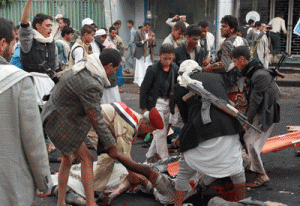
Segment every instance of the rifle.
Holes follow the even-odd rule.
[[[282,64],[286,58],[291,58],[291,54],[289,54],[286,52],[281,52],[282,55],[280,59],[275,67],[276,68],[268,69],[271,75],[274,77],[279,76],[277,77],[284,78],[285,76],[285,75],[279,72],[279,69]]]
[[[220,98],[217,97],[208,91],[202,86],[200,81],[194,80],[188,82],[186,88],[190,89],[189,93],[182,97],[183,101],[188,101],[188,99],[196,95],[196,94],[201,96],[202,98],[202,108],[201,113],[203,124],[206,124],[211,122],[210,115],[210,105],[212,104],[217,108],[242,122],[242,123],[247,125],[255,130],[261,134],[261,130],[254,126],[250,123],[249,122],[246,116],[245,116],[235,108],[228,103],[224,100]]]

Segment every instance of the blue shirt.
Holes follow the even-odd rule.
[[[21,59],[21,55],[20,50],[21,52],[21,45],[19,44],[18,43],[15,49],[14,55],[12,56],[10,64],[14,65],[21,69],[22,69]]]

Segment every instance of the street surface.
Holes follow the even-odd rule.
[[[256,189],[248,190],[247,197],[251,196],[255,199],[263,201],[272,201],[281,202],[290,206],[300,206],[300,156],[296,156],[295,149],[285,149],[285,150],[275,153],[264,154],[262,158],[268,175],[270,178],[270,184]],[[300,110],[297,106],[300,102],[300,87],[280,87],[282,93],[282,97],[280,101],[281,109],[281,121],[276,125],[272,135],[272,137],[278,135],[285,134],[288,132],[285,126],[300,125]],[[162,205],[154,199],[154,196],[141,193],[136,194],[124,194],[117,198],[111,205],[125,206],[123,205],[132,206],[149,206]],[[126,103],[131,108],[140,113],[139,104],[139,94],[137,94],[137,87],[132,84],[127,84],[122,87],[125,92],[121,94],[122,101]],[[145,162],[145,154],[148,148],[142,148],[144,144],[142,140],[139,140],[134,143],[132,150],[132,156],[135,161],[140,162]],[[36,200],[35,205],[40,205],[55,206],[57,198],[55,197],[47,197],[42,201]],[[51,163],[50,165],[52,170],[57,171],[60,163]],[[96,162],[96,156],[95,151],[92,151],[94,156]],[[209,194],[203,197],[207,198]]]

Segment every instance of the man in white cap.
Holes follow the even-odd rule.
[[[51,35],[53,35],[54,36],[57,32],[59,29],[59,23],[61,19],[62,17],[63,19],[63,15],[61,14],[57,14],[54,19],[55,19],[55,22],[53,24],[53,29]]]
[[[179,137],[180,151],[183,155],[179,161],[179,168],[175,184],[176,191],[175,200],[175,206],[182,205],[184,197],[190,189],[189,177],[198,172],[206,176],[210,179],[230,177],[233,182],[239,200],[245,199],[245,176],[241,151],[242,147],[239,138],[239,134],[244,130],[238,120],[237,120],[213,106],[210,107],[209,102],[204,101],[200,98],[192,97],[185,101],[182,99],[189,91],[184,83],[197,80],[203,87],[214,95],[229,102],[223,81],[221,75],[210,73],[194,72],[194,70],[201,70],[201,68],[194,60],[186,60],[180,66],[179,73],[184,73],[181,77],[184,81],[181,80],[174,90],[175,100],[185,124]],[[209,117],[201,114],[208,108]],[[204,184],[209,184],[212,182],[207,182]]]
[[[167,24],[173,28],[178,20],[184,22],[184,23],[186,27],[186,29],[189,25],[186,21],[186,15],[183,15],[185,14],[179,16],[178,14],[176,15],[172,18],[168,18],[166,22],[166,24]]]
[[[96,26],[94,22],[91,18],[86,18],[82,20],[82,27],[86,25],[88,25],[92,27],[93,27],[94,31],[94,36],[96,31]],[[100,46],[95,41],[95,39],[93,39],[93,40],[90,44],[93,53],[97,53],[100,54],[101,50]]]

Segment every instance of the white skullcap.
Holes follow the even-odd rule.
[[[103,29],[98,30],[96,31],[95,36],[98,36],[107,35],[106,31]]]
[[[179,71],[177,72],[182,73],[186,72],[190,73],[194,70],[197,70],[202,71],[202,67],[200,67],[198,63],[196,61],[192,60],[187,60],[183,61],[180,65]]]
[[[58,19],[63,18],[63,15],[61,14],[57,14],[55,17],[55,19]]]
[[[85,25],[89,25],[94,24],[94,21],[90,18],[86,18],[82,20],[82,27]]]

